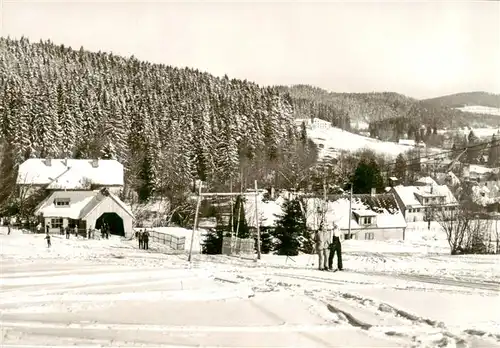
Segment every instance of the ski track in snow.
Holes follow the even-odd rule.
[[[498,282],[487,280],[466,270],[457,278],[438,273],[431,275],[416,268],[406,271],[395,266],[404,259],[406,264],[416,261],[415,255],[346,254],[346,265],[355,258],[367,263],[366,270],[339,272],[323,272],[297,265],[287,267],[228,257],[197,257],[192,264],[186,264],[185,255],[169,255],[140,251],[126,244],[110,242],[92,254],[77,254],[72,260],[66,257],[71,251],[53,252],[54,257],[37,258],[27,255],[1,254],[0,265],[2,270],[0,303],[3,347],[20,347],[24,345],[48,346],[89,345],[116,346],[154,346],[297,347],[462,347],[500,347],[500,324],[494,329],[481,329],[481,323],[474,326],[453,325],[438,319],[418,314],[403,303],[394,303],[375,294],[375,290],[385,292],[449,294],[468,296],[478,293],[497,302],[500,290]],[[424,260],[444,268],[449,259],[434,255]],[[377,265],[386,265],[382,271],[377,271]],[[116,259],[116,248],[123,250]]]

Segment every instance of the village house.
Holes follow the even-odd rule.
[[[447,185],[438,185],[435,181],[428,177],[420,179],[414,186],[407,186],[399,185],[391,188],[391,191],[395,196],[401,211],[407,222],[412,222],[427,221],[430,213],[438,211],[446,211],[458,208],[458,202]]]
[[[111,192],[117,194],[122,190],[124,183],[124,172],[123,165],[115,160],[89,159],[52,159],[31,158],[20,164],[16,181],[21,195],[28,196],[40,189],[51,190],[89,190],[106,188]]]
[[[472,182],[472,197],[474,202],[483,206],[491,205],[500,202],[500,174],[493,173],[489,173],[483,176],[479,182]]]
[[[306,126],[306,128],[313,129],[329,129],[331,126],[331,122],[327,121],[317,118],[310,118],[306,119],[296,119],[295,122],[298,127],[300,127],[303,122]]]
[[[133,236],[133,222],[134,216],[129,207],[115,195],[105,189],[95,191],[61,191],[57,190],[53,192],[37,206],[34,213],[44,225],[44,231],[48,225],[50,233],[58,233],[60,229],[68,227],[74,231],[75,226],[80,234],[89,230],[100,230],[105,222],[109,226],[111,234],[117,235],[129,238]]]
[[[351,207],[351,215],[349,208],[350,201],[349,196],[343,195],[328,195],[326,205],[322,196],[320,195],[304,198],[307,229],[314,231],[319,229],[324,219],[326,222],[326,228],[331,228],[335,223],[339,228],[343,239],[374,240],[405,239],[406,222],[392,193],[386,193],[380,194],[372,193],[370,194],[354,194],[352,198]]]
[[[108,224],[111,233],[126,237],[131,237],[133,233],[132,227],[134,216],[130,209],[117,195],[123,186],[124,181],[122,164],[114,160],[91,160],[83,159],[79,160],[43,159],[29,159],[20,165],[17,181],[21,194],[26,195],[46,190],[48,196],[36,206],[34,213],[47,231],[47,226],[50,233],[57,233],[62,228],[69,227],[73,230],[77,228],[79,232],[97,229],[101,229],[104,223]]]
[[[465,180],[479,182],[479,183],[484,182],[493,174],[500,174],[500,168],[489,168],[484,166],[478,165],[472,165],[472,164],[463,168],[463,176]]]

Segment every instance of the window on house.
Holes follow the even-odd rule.
[[[54,218],[52,219],[51,220],[51,228],[61,228],[63,224],[63,219],[61,218]]]
[[[372,217],[364,217],[364,224],[368,225],[371,224],[372,224]]]
[[[372,232],[368,232],[366,233],[365,234],[365,240],[373,240],[374,238],[374,233]]]
[[[70,204],[70,199],[68,198],[56,198],[54,201],[55,206],[61,207],[64,206],[69,206]]]

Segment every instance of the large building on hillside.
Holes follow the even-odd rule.
[[[16,183],[20,190],[25,196],[34,192],[39,189],[44,189],[52,191],[59,190],[89,190],[106,188],[111,192],[117,194],[122,190],[124,183],[124,169],[122,164],[115,160],[89,159],[52,159],[31,158],[20,164]]]
[[[326,227],[330,228],[335,224],[341,229],[343,239],[376,240],[387,240],[392,239],[403,240],[405,237],[405,232],[407,225],[393,194],[389,193],[379,194],[373,193],[371,194],[357,194],[353,195],[351,205],[351,214],[349,214],[349,196],[343,195],[328,195],[326,206],[322,196],[320,195],[306,197],[304,200],[305,204],[306,224],[309,230],[318,230],[322,224],[326,223]],[[351,235],[349,235],[349,226],[350,230]]]

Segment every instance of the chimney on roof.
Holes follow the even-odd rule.
[[[66,158],[63,159],[63,164],[66,166],[68,166],[68,159]]]
[[[51,166],[51,158],[46,158],[44,161],[45,165],[47,166]]]
[[[376,195],[376,188],[371,188],[371,195],[372,197]]]
[[[93,168],[97,168],[99,165],[99,159],[93,159],[92,162],[92,164],[91,162]]]

